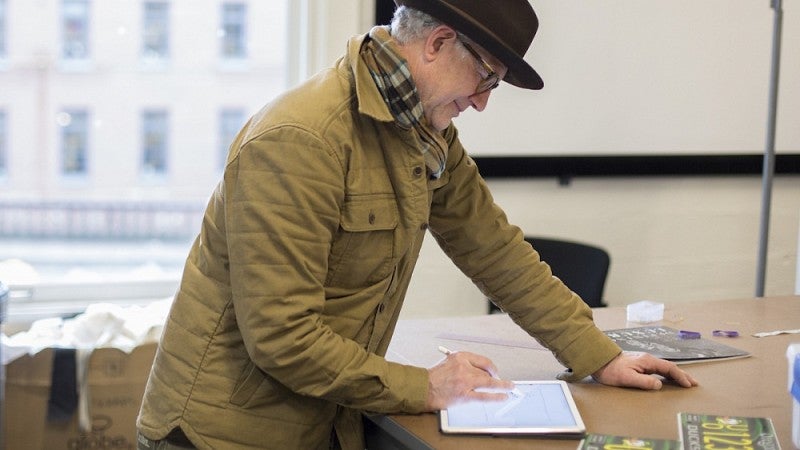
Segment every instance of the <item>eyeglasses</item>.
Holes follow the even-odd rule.
[[[501,80],[499,75],[495,71],[464,39],[459,39],[460,41],[467,50],[482,66],[486,72],[486,76],[482,78],[478,85],[474,94],[475,95],[481,94],[494,89],[498,86]]]

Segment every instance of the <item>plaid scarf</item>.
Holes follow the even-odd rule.
[[[425,125],[423,109],[407,63],[398,53],[389,33],[388,27],[380,26],[372,29],[361,51],[362,58],[366,64],[383,98],[395,120],[400,126],[406,129],[415,129],[420,139],[421,145],[420,150],[423,155],[431,178],[439,178],[444,171],[447,154],[447,146],[438,142],[442,138]]]

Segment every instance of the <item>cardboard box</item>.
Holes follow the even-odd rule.
[[[151,343],[137,347],[129,354],[121,350],[112,348],[99,348],[92,352],[87,367],[86,384],[88,388],[88,416],[90,420],[90,430],[80,431],[77,407],[74,413],[64,421],[56,422],[47,420],[53,372],[54,349],[46,349],[33,356],[25,356],[13,361],[6,366],[5,400],[3,404],[3,426],[2,433],[6,450],[30,450],[136,449],[136,420],[157,344]]]

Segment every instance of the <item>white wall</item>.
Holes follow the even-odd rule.
[[[774,11],[767,0],[627,0],[566,2],[561,0],[531,0],[540,20],[540,29],[526,58],[544,79],[545,89],[534,93],[504,85],[493,93],[489,108],[481,115],[467,114],[460,118],[464,137],[474,154],[610,154],[763,153],[766,131]],[[800,3],[784,1],[784,11],[780,87],[775,148],[780,152],[800,152],[800,68]]]
[[[531,0],[540,20],[540,28],[526,57],[546,81],[543,91],[526,91],[504,84],[493,93],[487,109],[480,114],[466,113],[457,119],[463,140],[473,155],[700,154],[762,153],[765,147],[774,13],[769,1],[735,0],[629,0],[565,2],[560,0]],[[325,67],[341,54],[348,36],[366,31],[374,14],[372,0],[341,0],[333,7],[324,0],[302,0],[292,3],[294,9],[312,8],[307,30],[297,53],[307,57],[298,79]],[[798,2],[783,2],[782,50],[775,148],[780,153],[800,152],[800,85],[800,14]]]
[[[556,180],[489,180],[495,199],[506,211],[511,222],[517,224],[527,233],[566,238],[594,243],[606,248],[611,255],[611,266],[605,292],[606,303],[615,306],[646,299],[668,303],[712,299],[753,297],[755,290],[761,187],[758,177],[666,178],[577,178],[569,187],[559,186]],[[429,236],[425,243],[403,313],[404,318],[444,315],[471,315],[485,313],[486,303],[481,294],[447,259]],[[776,179],[774,185],[765,295],[791,295],[795,290],[800,194],[800,176],[783,176]]]
[[[799,226],[798,235],[797,260],[796,264],[795,291],[795,295],[800,295],[800,228]]]
[[[374,23],[375,6],[373,0],[338,0],[334,2],[327,0],[292,0],[289,5],[290,43],[289,84],[294,85],[304,80],[315,73],[327,67],[343,54],[348,38],[353,35],[366,32]]]

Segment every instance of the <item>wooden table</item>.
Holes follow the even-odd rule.
[[[756,332],[800,328],[800,296],[779,297],[671,304],[666,305],[663,322],[648,323],[701,332],[703,336],[750,352],[752,356],[740,359],[683,365],[701,383],[697,388],[686,389],[667,383],[660,392],[603,386],[590,380],[569,385],[589,433],[678,439],[677,413],[681,412],[768,417],[773,419],[783,450],[791,450],[791,398],[787,389],[787,345],[800,341],[800,334],[788,334],[759,338],[751,336]],[[514,325],[505,314],[473,317],[409,320],[399,321],[387,358],[394,361],[430,367],[443,358],[437,351],[438,345],[479,353],[490,357],[499,368],[501,377],[509,379],[553,379],[563,368],[550,353]],[[425,448],[466,450],[491,448],[520,449],[575,450],[577,440],[551,440],[536,438],[443,435],[438,428],[438,417],[434,414],[415,415],[374,415],[366,419],[368,448]],[[594,309],[595,322],[604,330],[645,325],[627,322],[624,306]],[[742,335],[737,338],[711,337],[714,329],[737,330]]]

